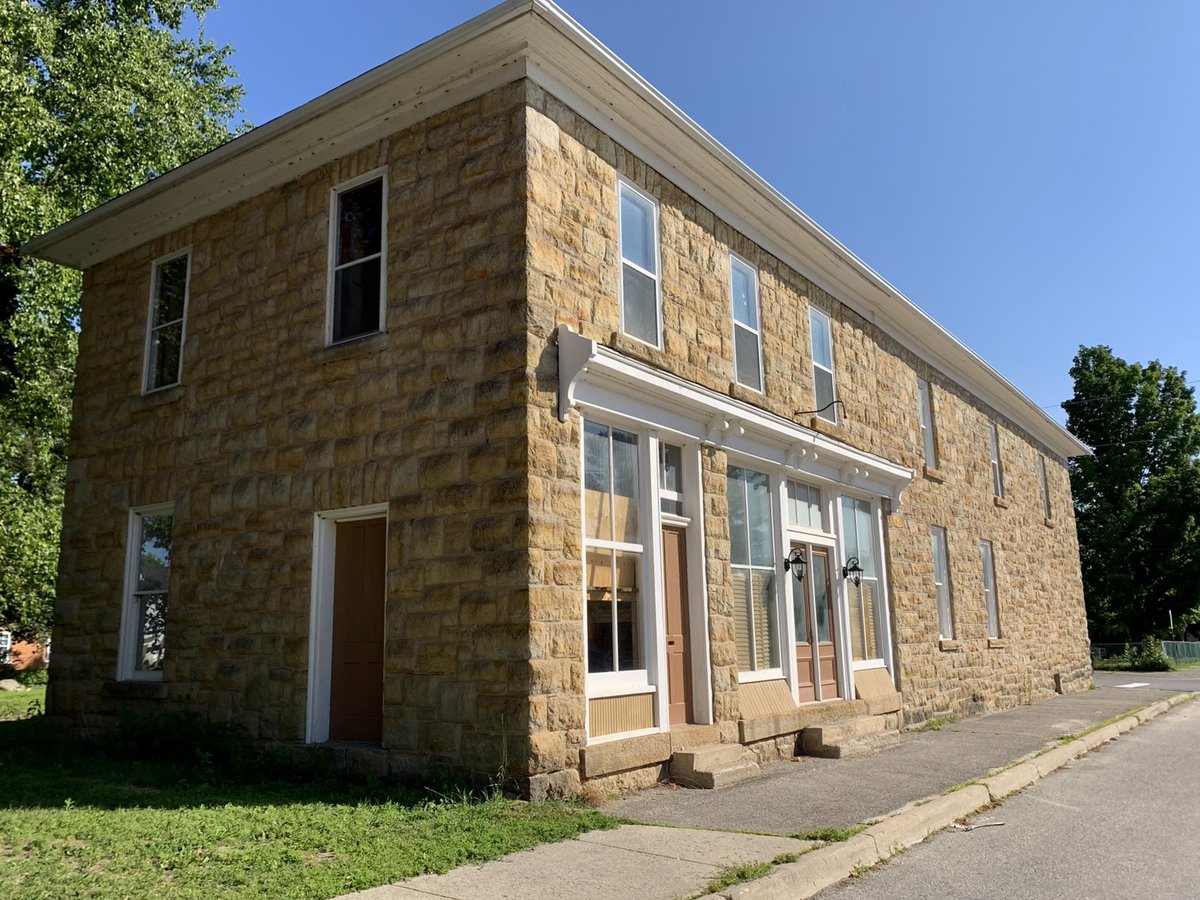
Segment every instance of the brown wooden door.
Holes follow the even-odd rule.
[[[336,523],[335,547],[334,600],[330,700],[330,740],[382,743],[382,725],[385,573],[386,569],[386,519]]]
[[[795,647],[799,701],[803,703],[816,700],[816,692],[814,680],[814,664],[812,622],[810,602],[810,579],[807,575],[803,581],[797,581],[793,576],[789,575],[792,579],[793,615],[795,623],[796,642]],[[808,548],[801,544],[792,544],[792,550],[797,550],[808,558]]]
[[[822,701],[839,697],[837,677],[837,656],[833,598],[829,560],[829,552],[826,548],[812,547],[810,553],[810,562],[808,576],[813,594],[815,613],[815,632],[818,666]]]
[[[694,722],[692,692],[689,615],[686,550],[686,530],[679,527],[663,526],[662,533],[669,712],[669,724],[673,726]]]

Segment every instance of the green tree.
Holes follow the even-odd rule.
[[[50,625],[61,518],[66,444],[79,319],[80,275],[19,254],[20,243],[227,141],[244,93],[228,60],[232,49],[184,32],[189,11],[200,24],[216,0],[0,0],[0,259],[0,622],[44,637]]]
[[[1185,373],[1155,361],[1145,366],[1117,358],[1107,346],[1081,347],[1069,372],[1074,380],[1074,397],[1065,403],[1068,430],[1094,450],[1094,456],[1074,458],[1070,464],[1089,628],[1093,641],[1126,641],[1152,634],[1165,635],[1171,615],[1177,623],[1191,618],[1200,607],[1200,452],[1200,417]]]

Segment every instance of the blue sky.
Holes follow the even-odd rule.
[[[1068,368],[1079,344],[1105,343],[1130,362],[1158,359],[1200,378],[1200,305],[1194,271],[1200,240],[1200,8],[1194,0],[1009,0],[1003,3],[960,0],[562,0],[566,11],[787,197],[1062,422],[1057,403],[1071,395]],[[249,120],[259,125],[491,7],[489,0],[339,0],[228,0],[205,21],[209,38],[234,45]]]

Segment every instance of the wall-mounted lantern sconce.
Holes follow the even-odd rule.
[[[860,566],[858,557],[851,557],[846,562],[842,569],[843,578],[849,578],[856,587],[860,586],[864,570]]]
[[[784,559],[783,566],[785,571],[791,571],[798,581],[803,581],[806,573],[807,562],[802,552],[798,549],[793,549],[787,558]]]

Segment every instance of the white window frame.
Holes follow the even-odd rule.
[[[832,400],[827,409],[814,413],[817,417],[837,425],[839,420],[837,399],[838,395],[836,375],[834,369],[834,350],[832,338],[832,320],[830,314],[810,305],[809,310],[810,338],[810,353],[813,369],[813,386],[814,408],[818,406],[816,383],[816,370],[828,372],[830,377]],[[830,367],[820,364],[816,360],[816,329],[819,323],[827,338],[830,352]]]
[[[937,603],[937,613],[939,638],[945,640],[955,640],[954,610],[952,586],[949,564],[948,541],[946,530],[943,526],[932,526],[930,530],[932,549],[934,557],[934,585]],[[938,572],[939,562],[945,579],[944,581],[938,581]]]
[[[799,535],[819,535],[831,538],[834,532],[833,523],[827,509],[830,491],[813,482],[797,478],[790,473],[785,476],[784,497],[784,503],[785,511],[783,520],[787,531]],[[791,520],[791,500],[792,484],[817,493],[817,507],[821,521],[819,527],[815,528],[809,525],[796,523]]]
[[[1039,454],[1038,460],[1039,468],[1039,481],[1043,510],[1044,520],[1049,523],[1052,518],[1052,509],[1048,485],[1048,478],[1045,455]]]
[[[843,650],[847,672],[884,667],[894,672],[893,646],[891,636],[891,618],[890,595],[887,562],[884,553],[883,521],[882,508],[879,497],[870,493],[852,489],[844,484],[836,484],[837,492],[831,491],[833,508],[838,522],[837,535],[841,561],[835,561],[838,605],[838,625],[845,635]],[[851,591],[858,591],[848,577],[839,577],[842,569],[851,556],[848,539],[849,528],[841,501],[845,498],[868,503],[870,526],[867,537],[870,541],[876,569],[875,579],[878,597],[875,612],[875,639],[879,656],[870,659],[854,660],[849,617],[848,599]]]
[[[758,393],[765,392],[765,376],[763,355],[762,328],[759,275],[758,269],[747,260],[730,251],[730,307],[733,326],[733,342],[734,378],[735,382]],[[739,328],[754,336],[757,352],[757,385],[740,381],[737,351],[738,342],[737,338]],[[755,328],[738,320],[734,300],[734,269],[740,269],[749,277],[750,281],[755,320],[759,323]]]
[[[780,492],[785,480],[775,466],[766,465],[760,460],[731,453],[727,455],[726,478],[730,467],[738,467],[767,477],[769,494],[767,507],[771,510],[772,546],[773,560],[770,568],[773,574],[772,587],[775,603],[775,619],[779,665],[762,669],[741,670],[739,665],[738,682],[743,683],[784,679],[794,670],[794,662],[789,662],[788,643],[795,627],[789,624],[790,608],[785,611],[784,607],[790,597],[783,585],[780,552],[786,553],[783,548],[787,533],[786,520]],[[730,569],[765,570],[767,565],[734,564],[730,555]],[[754,661],[756,641],[752,630],[751,636],[751,661]],[[753,630],[753,615],[748,619]],[[796,685],[793,677],[791,687]]]
[[[327,285],[325,339],[326,346],[341,345],[386,332],[387,254],[389,241],[388,228],[388,167],[380,167],[332,187],[330,191],[327,267]],[[334,339],[334,314],[336,273],[341,269],[372,260],[377,256],[380,260],[379,327],[375,330],[338,339]],[[382,197],[380,219],[381,236],[379,253],[365,256],[348,263],[337,265],[338,230],[340,219],[338,212],[341,194],[363,186],[375,180],[380,180]]]
[[[142,387],[142,394],[146,395],[176,387],[181,383],[183,356],[186,343],[187,312],[190,298],[191,256],[192,247],[189,246],[157,258],[152,262],[148,303],[147,326],[143,356],[144,364]],[[155,323],[159,275],[160,267],[182,257],[187,257],[187,267],[185,275],[184,300],[181,317],[164,323]],[[153,369],[151,364],[155,333],[178,323],[180,327],[180,343],[178,364],[175,379],[171,382],[160,385],[152,385]]]
[[[660,206],[659,201],[624,178],[617,178],[617,222],[618,228],[617,243],[621,266],[618,283],[621,333],[630,338],[661,350],[663,345],[662,279]],[[653,273],[624,257],[622,252],[623,242],[622,232],[624,224],[621,212],[621,203],[623,195],[627,191],[650,206],[652,212],[655,265],[657,271]],[[655,288],[656,326],[656,343],[651,343],[629,332],[625,326],[624,266],[629,266],[638,272],[653,280]]]
[[[987,637],[998,640],[1002,635],[999,613],[995,569],[995,557],[993,543],[989,540],[980,541],[981,564],[983,580],[985,608],[987,613]]]
[[[930,382],[923,378],[917,377],[920,428],[922,440],[924,463],[925,467],[937,469],[938,459],[936,443],[936,435],[933,418],[932,388]]]
[[[1005,499],[1003,468],[1001,460],[998,425],[995,421],[990,421],[988,425],[989,447],[989,458],[992,476],[994,496],[999,499]]]
[[[138,631],[140,616],[139,594],[163,592],[138,592],[137,586],[142,540],[142,520],[147,516],[170,515],[172,519],[172,543],[175,535],[175,508],[172,502],[130,508],[128,516],[126,547],[126,560],[124,580],[118,655],[117,681],[163,681],[162,669],[149,671],[139,670],[136,665],[136,656],[140,649],[140,638]],[[172,593],[169,571],[167,592],[169,612]]]

